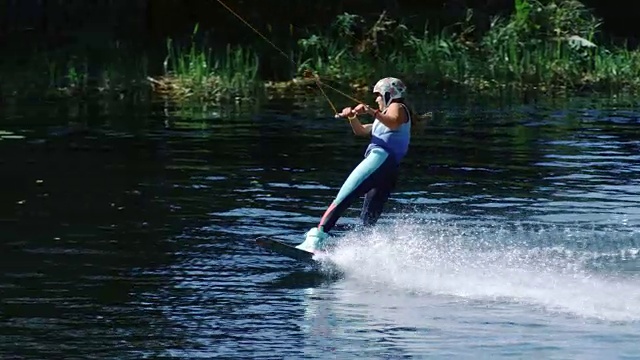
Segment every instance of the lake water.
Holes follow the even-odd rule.
[[[367,140],[353,137],[346,122],[333,119],[326,102],[307,109],[290,100],[273,101],[247,113],[208,110],[194,118],[165,110],[162,105],[124,100],[108,106],[28,101],[2,104],[0,126],[0,222],[2,238],[0,256],[0,355],[1,359],[302,358],[449,358],[640,359],[640,110],[622,102],[589,98],[492,104],[483,100],[425,99],[417,108],[435,113],[422,134],[415,136],[398,185],[379,224],[367,232],[356,229],[360,200],[341,219],[335,235],[341,240],[319,270],[256,248],[251,240],[260,235],[275,235],[293,244],[301,242],[304,231],[315,225],[350,171],[361,158]]]

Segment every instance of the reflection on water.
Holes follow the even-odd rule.
[[[0,138],[2,252],[0,352],[3,358],[99,357],[110,358],[148,358],[161,356],[245,358],[400,357],[444,356],[463,357],[613,357],[636,354],[640,303],[638,181],[639,139],[635,109],[577,100],[568,104],[514,104],[498,108],[483,102],[431,101],[420,105],[437,115],[414,140],[397,189],[379,226],[371,231],[354,231],[360,202],[348,211],[335,234],[343,239],[320,272],[267,253],[250,243],[256,235],[270,234],[294,243],[320,216],[351,169],[360,159],[367,142],[352,136],[347,124],[293,103],[277,102],[247,116],[213,110],[195,120],[165,114],[165,109],[139,105],[70,115],[68,107],[53,105],[16,106],[3,110],[0,131],[21,136]]]

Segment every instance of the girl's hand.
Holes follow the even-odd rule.
[[[350,117],[356,115],[354,111],[351,107],[347,107],[342,110],[342,111],[339,115],[340,117],[344,117],[345,118]]]
[[[356,114],[360,114],[369,113],[371,110],[369,106],[364,104],[358,104],[353,110]]]

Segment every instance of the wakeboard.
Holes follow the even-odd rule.
[[[288,257],[292,259],[311,264],[315,264],[319,263],[314,259],[314,253],[295,248],[295,247],[284,243],[275,239],[263,236],[255,239],[257,245],[266,249],[272,252]]]

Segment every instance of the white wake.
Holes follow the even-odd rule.
[[[348,233],[328,257],[349,278],[363,281],[386,290],[410,292],[420,295],[445,295],[477,300],[508,301],[551,311],[610,321],[640,321],[640,278],[635,274],[625,275],[621,272],[605,272],[588,267],[589,260],[612,255],[604,252],[579,251],[550,240],[550,236],[557,239],[573,236],[567,241],[579,241],[579,234],[562,232],[551,235],[544,231],[504,230],[492,227],[459,227],[437,223],[412,224],[399,221],[392,225],[380,226],[371,233]],[[625,250],[628,256],[637,256],[638,249],[630,248]]]

